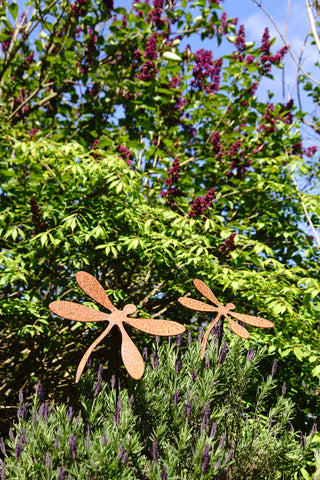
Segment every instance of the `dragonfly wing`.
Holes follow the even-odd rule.
[[[181,334],[185,331],[185,327],[177,322],[166,320],[143,319],[129,318],[125,321],[133,327],[145,333],[155,335],[164,336],[168,336]]]
[[[250,325],[259,327],[264,328],[273,328],[274,324],[271,322],[267,320],[260,317],[237,313],[230,311],[229,310],[228,314],[233,316],[233,317],[246,323]]]
[[[101,305],[107,309],[111,311],[115,311],[115,308],[105,292],[101,284],[90,274],[83,271],[81,271],[76,274],[76,279],[78,284],[83,291],[89,296]]]
[[[219,301],[217,299],[210,288],[202,281],[198,279],[195,279],[193,282],[195,286],[198,290],[201,293],[208,299],[218,306],[220,305]]]
[[[119,328],[121,332],[122,336],[121,354],[124,365],[130,376],[136,380],[138,380],[143,376],[145,367],[144,366],[144,362],[142,357],[139,351],[121,324],[119,324]]]
[[[237,335],[242,338],[247,339],[250,337],[249,332],[243,327],[229,318],[227,315],[226,317],[229,323],[231,330]]]
[[[52,312],[57,315],[65,318],[71,320],[83,322],[91,322],[102,321],[107,320],[107,316],[105,313],[98,311],[86,306],[72,302],[66,301],[54,301],[49,304],[49,307]]]
[[[181,304],[188,308],[193,310],[202,311],[217,312],[218,310],[217,308],[210,305],[203,303],[205,302],[200,301],[187,297],[180,297],[178,300]]]

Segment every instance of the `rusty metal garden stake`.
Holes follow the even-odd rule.
[[[81,271],[76,274],[77,282],[81,289],[89,296],[98,303],[111,312],[107,314],[83,305],[68,301],[55,301],[49,304],[50,310],[55,314],[70,320],[85,322],[90,322],[109,321],[108,326],[86,351],[79,364],[76,374],[76,383],[78,382],[90,355],[94,349],[106,336],[115,325],[119,327],[122,337],[121,350],[121,354],[124,365],[130,376],[138,380],[144,375],[144,364],[142,356],[124,328],[123,323],[127,323],[131,326],[143,332],[154,335],[165,336],[177,335],[185,332],[185,327],[179,323],[167,320],[162,320],[131,318],[127,316],[136,313],[136,306],[132,304],[125,305],[123,310],[117,309],[112,303],[105,292],[102,286],[93,276],[86,272]]]
[[[250,325],[257,326],[263,328],[270,328],[275,327],[273,323],[260,317],[259,317],[233,312],[231,310],[235,309],[235,305],[230,303],[225,306],[219,303],[212,291],[203,281],[196,279],[193,283],[199,292],[201,293],[217,307],[214,307],[209,304],[187,297],[180,297],[178,300],[181,304],[190,309],[205,312],[217,312],[217,316],[207,329],[203,338],[201,348],[201,359],[204,359],[206,345],[209,335],[215,325],[222,316],[226,318],[232,331],[241,338],[248,339],[249,337],[249,332],[242,326],[232,320],[229,316],[230,315],[237,319]]]

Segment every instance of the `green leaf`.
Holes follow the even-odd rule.
[[[163,58],[167,60],[170,60],[176,62],[181,62],[182,60],[182,58],[178,56],[178,55],[173,52],[166,52],[163,54]]]

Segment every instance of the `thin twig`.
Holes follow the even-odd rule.
[[[320,247],[320,242],[318,236],[311,219],[309,215],[303,200],[300,192],[295,178],[293,174],[294,173],[291,173],[291,177],[297,192],[299,199],[301,203],[307,219],[309,224],[310,225],[314,235],[314,237],[318,246],[319,249]]]

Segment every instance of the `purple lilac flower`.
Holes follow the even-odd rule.
[[[212,425],[210,434],[210,438],[214,438],[217,430],[217,427],[215,422],[213,422]]]
[[[165,467],[162,467],[162,471],[160,475],[161,480],[167,480],[168,478],[167,474],[166,469]]]
[[[191,82],[191,86],[196,89],[200,91],[205,90],[206,93],[210,94],[214,92],[219,90],[220,82],[220,73],[222,65],[222,60],[221,58],[216,61],[213,60],[213,55],[212,51],[201,49],[195,53],[195,65],[193,68],[193,74],[194,78]]]
[[[153,61],[148,59],[142,66],[140,70],[140,73],[136,75],[136,79],[137,78],[144,81],[150,81],[155,77],[158,72],[158,70],[153,62]]]
[[[175,364],[175,368],[177,376],[180,372],[182,368],[181,352],[179,351],[178,350],[177,358]]]
[[[225,341],[222,346],[219,355],[218,360],[219,364],[222,364],[224,361],[228,352],[228,343]]]
[[[253,348],[254,347],[250,347],[247,354],[247,358],[249,362],[252,362],[255,357],[255,352]]]
[[[209,425],[210,419],[210,407],[209,402],[204,402],[204,409],[201,416],[201,432]]]
[[[216,191],[214,187],[212,187],[205,195],[204,197],[197,196],[195,200],[191,207],[190,212],[189,210],[188,215],[195,218],[200,216],[204,214],[208,208],[212,205],[212,201],[214,200]]]
[[[47,470],[49,470],[51,462],[50,458],[50,454],[47,450],[46,454],[45,463]]]
[[[154,34],[149,37],[146,43],[145,54],[144,52],[144,57],[150,60],[156,60],[158,56],[157,49],[157,40],[158,34],[156,31]]]
[[[153,463],[157,463],[158,457],[158,453],[157,440],[158,439],[154,438],[152,447],[151,452],[151,456],[153,460]]]
[[[180,397],[178,393],[178,390],[175,390],[175,392],[173,396],[174,407],[177,407],[178,403],[179,403]]]
[[[118,396],[117,403],[116,411],[114,415],[113,414],[113,419],[114,423],[118,426],[120,422],[120,415],[122,408],[121,400],[120,396]]]
[[[0,449],[4,456],[5,454],[6,456],[6,451],[4,441],[2,436],[0,439]]]
[[[162,190],[160,193],[161,197],[166,198],[169,205],[173,204],[174,200],[173,199],[178,196],[180,195],[180,191],[178,189],[175,185],[178,183],[180,175],[180,163],[178,158],[175,158],[173,162],[172,167],[168,170],[168,174],[169,176],[165,181],[165,185],[167,188],[167,190]]]
[[[77,454],[77,447],[76,443],[77,435],[71,435],[70,439],[69,440],[70,454],[73,460],[76,460]]]
[[[44,402],[44,391],[41,383],[40,380],[39,380],[36,386],[36,393],[40,401],[40,402]]]
[[[211,448],[212,447],[208,444],[205,445],[204,451],[201,458],[201,469],[202,473],[206,473],[209,467],[210,457],[209,452]]]

